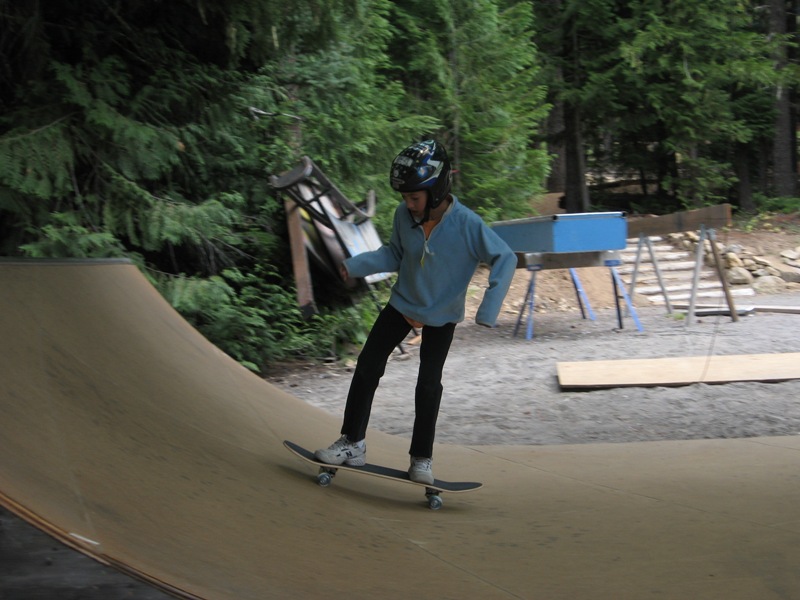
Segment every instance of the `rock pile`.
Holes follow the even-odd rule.
[[[750,286],[758,293],[773,294],[800,288],[800,246],[783,249],[775,256],[760,255],[739,244],[726,245],[716,241],[717,249],[722,259],[729,284],[733,285]],[[667,236],[671,243],[678,247],[695,252],[700,239],[699,234],[695,232],[674,233]],[[705,239],[705,263],[714,267],[714,258],[709,239]]]

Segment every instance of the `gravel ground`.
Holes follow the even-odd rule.
[[[658,307],[647,307],[637,312],[644,331],[638,332],[632,319],[625,318],[619,330],[615,310],[596,310],[596,320],[581,320],[579,311],[535,314],[535,338],[526,341],[523,330],[514,338],[515,314],[505,313],[498,328],[488,329],[466,321],[458,326],[443,380],[445,388],[437,431],[438,443],[479,444],[562,444],[793,435],[800,433],[800,379],[778,383],[741,382],[714,385],[696,384],[679,387],[635,387],[582,391],[561,391],[557,382],[556,362],[800,352],[800,314],[758,312],[734,322],[729,316],[702,317],[689,324]],[[395,355],[390,361],[375,400],[370,427],[409,438],[413,419],[413,392],[418,364],[418,346],[406,343],[407,356]],[[341,416],[353,366],[323,366],[305,365],[269,378],[275,384],[307,402],[337,416]],[[752,303],[800,307],[800,292],[755,297]]]

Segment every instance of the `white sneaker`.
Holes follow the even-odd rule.
[[[343,436],[326,449],[320,449],[315,451],[315,457],[320,461],[326,464],[335,465],[345,464],[349,466],[362,466],[366,464],[366,445],[364,441],[356,442],[350,442],[346,435],[341,435]]]
[[[414,482],[432,485],[434,482],[434,478],[432,472],[432,458],[415,457],[411,457],[410,463],[410,467],[408,471],[409,477]]]

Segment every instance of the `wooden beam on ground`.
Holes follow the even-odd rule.
[[[722,307],[716,307],[714,308],[696,308],[694,312],[694,317],[721,316],[731,316],[733,313],[730,308]],[[755,312],[752,307],[746,307],[744,308],[736,308],[734,313],[738,316],[747,316]]]
[[[626,387],[681,386],[696,383],[723,383],[747,381],[772,382],[800,379],[800,353],[779,353],[775,354],[699,356],[653,359],[640,359],[564,362],[557,363],[557,374],[561,390]]]
[[[717,228],[730,226],[732,222],[731,217],[731,204],[721,204],[714,206],[655,217],[627,218],[628,238],[634,238],[642,235],[649,236],[698,230],[702,224],[707,228]]]
[[[767,312],[789,314],[800,314],[800,306],[780,305],[748,305],[739,307],[739,311],[756,312]],[[695,306],[698,309],[721,309],[722,307],[717,304],[699,304]],[[677,309],[687,309],[689,305],[686,303],[674,303],[673,307]]]

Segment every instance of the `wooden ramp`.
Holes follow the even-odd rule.
[[[775,382],[800,378],[800,353],[780,353],[776,354],[701,356],[649,359],[605,360],[600,361],[562,362],[557,363],[557,374],[561,389],[581,389],[626,387],[681,386],[696,383],[722,383],[748,381]]]
[[[329,440],[339,432],[340,417],[315,408],[263,381],[213,346],[174,311],[133,264],[104,261],[0,261],[0,446],[0,504],[83,553],[143,579],[175,596],[195,600],[375,599],[560,600],[776,600],[797,599],[800,588],[800,437],[554,446],[436,446],[435,469],[442,477],[483,481],[481,493],[455,495],[442,511],[430,511],[418,489],[375,477],[342,477],[330,490],[314,481],[318,469],[285,451],[282,440],[293,439],[308,447]],[[408,437],[373,431],[369,433],[370,461],[397,467],[408,465]],[[10,587],[0,564],[0,599],[21,598]],[[43,562],[42,581],[51,576]]]

